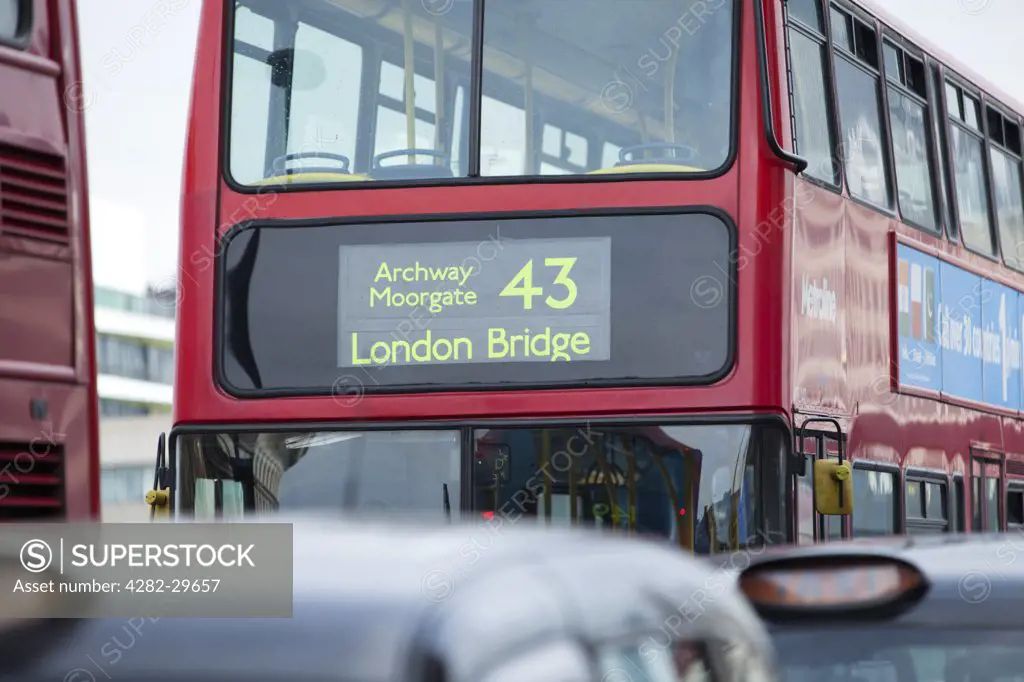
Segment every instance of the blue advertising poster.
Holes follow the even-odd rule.
[[[983,403],[1015,410],[1020,409],[1021,377],[1021,350],[1018,317],[1018,293],[1014,290],[988,280],[983,280],[981,289],[982,321]]]
[[[944,394],[979,402],[983,401],[982,379],[981,306],[982,278],[941,261],[940,266],[940,278],[941,282],[939,312],[940,344],[942,348],[942,390]]]
[[[1024,293],[1018,293],[1017,314],[1015,321],[1016,331],[1019,333],[1017,337],[1023,345],[1024,343]],[[1021,406],[1024,407],[1024,348],[1022,348],[1022,357],[1021,370],[1019,374],[1021,381],[1021,387],[1020,398]]]
[[[898,282],[898,312],[899,382],[905,385],[938,391],[942,389],[942,366],[941,349],[938,342],[939,260],[898,244],[897,258]]]
[[[946,395],[1015,411],[1024,409],[1024,294],[901,244],[897,248],[897,282],[899,381],[901,385],[936,391]]]

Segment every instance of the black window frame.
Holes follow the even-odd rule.
[[[855,520],[859,505],[855,505],[850,520],[850,537],[854,538],[863,537],[885,537],[901,534],[905,532],[903,520],[905,503],[902,473],[899,466],[887,463],[862,460],[857,460],[852,464],[851,485],[856,486],[856,475],[858,471],[870,471],[892,475],[893,483],[893,533],[885,534],[877,533],[866,535],[856,533]]]
[[[13,35],[0,34],[0,46],[21,50],[25,50],[28,46],[35,26],[34,0],[16,0],[18,27]]]
[[[947,533],[951,532],[950,503],[950,491],[949,478],[944,473],[922,469],[908,469],[905,473],[903,489],[904,510],[903,514],[904,524],[904,532],[909,535],[910,529],[917,529]],[[939,519],[934,519],[928,516],[926,488],[929,484],[941,486],[943,518]],[[906,501],[906,493],[912,484],[921,485],[921,516],[912,515]]]
[[[888,115],[888,98],[883,67],[884,57],[883,49],[884,27],[878,19],[847,0],[829,0],[827,15],[830,51],[830,69],[835,106],[833,112],[838,133],[837,147],[840,152],[845,195],[852,201],[883,215],[899,219],[898,204],[898,191],[896,184],[891,128]],[[842,129],[842,113],[839,106],[835,59],[843,59],[851,66],[874,78],[878,105],[879,139],[883,164],[882,170],[888,196],[893,207],[882,206],[853,195],[850,190],[846,169],[846,147]],[[832,30],[832,16],[836,12],[847,15],[850,20],[848,24],[854,44],[854,51],[837,45]],[[873,53],[875,65],[868,64],[859,52],[856,37],[858,24],[870,29],[874,34],[875,46]]]
[[[790,30],[795,31],[805,38],[814,42],[818,45],[821,57],[822,81],[824,86],[826,118],[833,171],[834,182],[829,182],[808,173],[806,169],[798,174],[805,180],[841,196],[845,183],[845,165],[842,159],[837,116],[838,104],[834,74],[830,16],[827,0],[813,0],[818,11],[819,27],[809,26],[789,12],[789,1],[783,3],[783,12],[785,28],[783,32],[785,50],[790,116],[791,135],[795,152],[799,153],[799,142],[797,132],[793,60],[790,37]]]
[[[950,201],[960,245],[969,252],[996,263],[1003,264],[994,212],[990,157],[987,141],[987,123],[985,113],[986,94],[950,68],[946,68],[943,75],[944,125],[946,132],[946,151],[949,162]],[[953,161],[953,126],[981,143],[982,180],[986,199],[990,233],[993,239],[995,253],[987,253],[970,246],[963,237],[957,191],[955,165]],[[973,128],[958,116],[964,95],[969,96],[978,103],[978,128]],[[958,91],[957,113],[952,112],[945,94],[951,86]]]
[[[936,173],[937,186],[940,190],[939,198],[941,215],[940,219],[943,225],[945,237],[950,243],[960,244],[959,224],[954,185],[955,175],[951,156],[952,150],[947,110],[945,65],[926,54],[925,56],[929,63],[928,84],[934,96],[933,100],[935,104],[931,112],[931,125],[935,138],[935,152],[938,165]]]
[[[988,185],[989,197],[993,222],[993,230],[997,239],[997,246],[1002,264],[1013,271],[1024,273],[1024,258],[1019,266],[1011,265],[1006,259],[1002,243],[1002,235],[993,168],[993,156],[992,151],[996,150],[1015,161],[1018,172],[1017,178],[1022,200],[1021,208],[1024,209],[1024,140],[1021,136],[1021,128],[1019,116],[1010,108],[983,93],[983,99],[981,105],[981,114],[986,130],[984,143],[986,163],[990,181]],[[1018,148],[1017,151],[994,139],[989,120],[990,112],[1000,117],[1001,126],[1004,132],[1008,128],[1016,127]]]
[[[888,27],[882,24],[880,40],[882,52],[881,67],[887,128],[889,136],[889,147],[893,172],[894,202],[895,210],[903,223],[932,236],[941,238],[945,225],[945,206],[940,194],[942,160],[939,152],[941,145],[933,126],[933,118],[936,107],[928,54]],[[896,89],[902,96],[907,97],[924,108],[926,156],[929,166],[928,171],[935,228],[930,228],[907,218],[900,202],[898,175],[896,171],[895,146],[892,140],[891,110],[889,106],[889,87]],[[922,64],[925,92],[923,97],[908,86],[904,77],[908,57]],[[886,70],[884,52],[886,43],[897,49],[901,64],[901,72],[892,80]]]

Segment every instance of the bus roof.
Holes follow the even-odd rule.
[[[826,568],[841,569],[847,560],[851,566],[864,559],[889,559],[909,564],[923,576],[928,588],[921,601],[891,621],[895,625],[914,627],[931,627],[949,625],[966,628],[979,627],[1021,629],[1019,611],[1024,608],[1024,563],[1016,560],[1024,548],[1024,534],[1014,532],[998,534],[940,534],[909,537],[871,538],[800,547],[771,549],[751,558],[750,569],[784,561],[798,571],[802,564],[813,565],[817,559],[827,559]],[[836,621],[843,620],[842,609],[835,609]]]
[[[657,631],[689,597],[713,583],[715,570],[660,544],[632,541],[578,531],[503,527],[498,524],[437,526],[303,519],[294,525],[293,619],[99,619],[78,622],[76,632],[20,676],[24,679],[59,677],[93,659],[116,637],[122,653],[116,671],[125,678],[148,679],[159,672],[172,679],[219,670],[239,679],[319,679],[400,680],[411,656],[424,651],[440,653],[451,674],[467,676],[508,651],[569,638],[598,641]],[[729,579],[720,573],[721,594],[698,620],[673,627],[679,634],[731,636],[769,657],[770,646],[754,612],[733,592],[725,589]]]
[[[881,22],[901,35],[907,40],[945,65],[984,91],[1003,105],[1014,109],[1017,114],[1024,116],[1024,102],[1019,101],[966,64],[963,60],[955,57],[933,42],[926,39],[908,25],[897,18],[881,5],[880,0],[846,0],[878,18]]]

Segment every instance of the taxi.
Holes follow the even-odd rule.
[[[861,680],[877,682],[1024,682],[1024,555],[1024,532],[997,534],[935,535],[851,541],[765,551],[735,576],[739,588],[768,626],[777,655],[779,677],[789,682],[821,682]]]
[[[433,527],[363,520],[293,520],[293,617],[289,619],[141,619],[47,620],[44,612],[31,621],[0,614],[0,678],[33,681],[93,682],[114,679],[148,682],[320,682],[710,682],[714,680],[777,681],[768,634],[752,609],[712,567],[659,544],[578,531],[481,524]],[[680,609],[695,593],[706,593],[711,586],[717,595],[698,618],[683,618]],[[15,570],[18,557],[0,557],[0,572]],[[102,657],[113,640],[120,647],[116,663]]]

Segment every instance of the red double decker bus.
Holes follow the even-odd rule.
[[[1008,295],[1016,281],[1010,267],[961,245],[959,235],[989,230],[993,255],[1014,214],[994,184],[970,185],[971,168],[1000,168],[979,178],[1019,178],[1019,118],[978,88],[979,81],[858,4],[809,0],[295,0],[206,1],[202,13],[184,187],[175,415],[165,484],[176,513],[194,516],[261,514],[279,509],[389,509],[411,514],[480,514],[506,522],[580,523],[657,538],[703,554],[758,543],[964,528],[965,500],[974,500],[976,528],[1010,520],[1016,408],[990,402],[1007,385],[1019,408],[1021,376],[1017,302],[1001,309],[1005,348],[1016,347],[1016,370],[975,397],[957,387],[974,355],[954,355],[953,333],[990,316],[988,286]],[[952,119],[952,90],[978,105],[973,118]],[[958,287],[977,279],[976,309],[962,307]],[[992,373],[988,354],[977,357],[977,375]],[[992,138],[995,111],[1006,125]],[[963,490],[968,474],[979,492]]]
[[[0,5],[0,161],[0,521],[35,520],[78,520],[98,518],[100,512],[98,422],[94,352],[93,306],[82,95],[76,13],[73,3],[50,0],[1,0]]]

